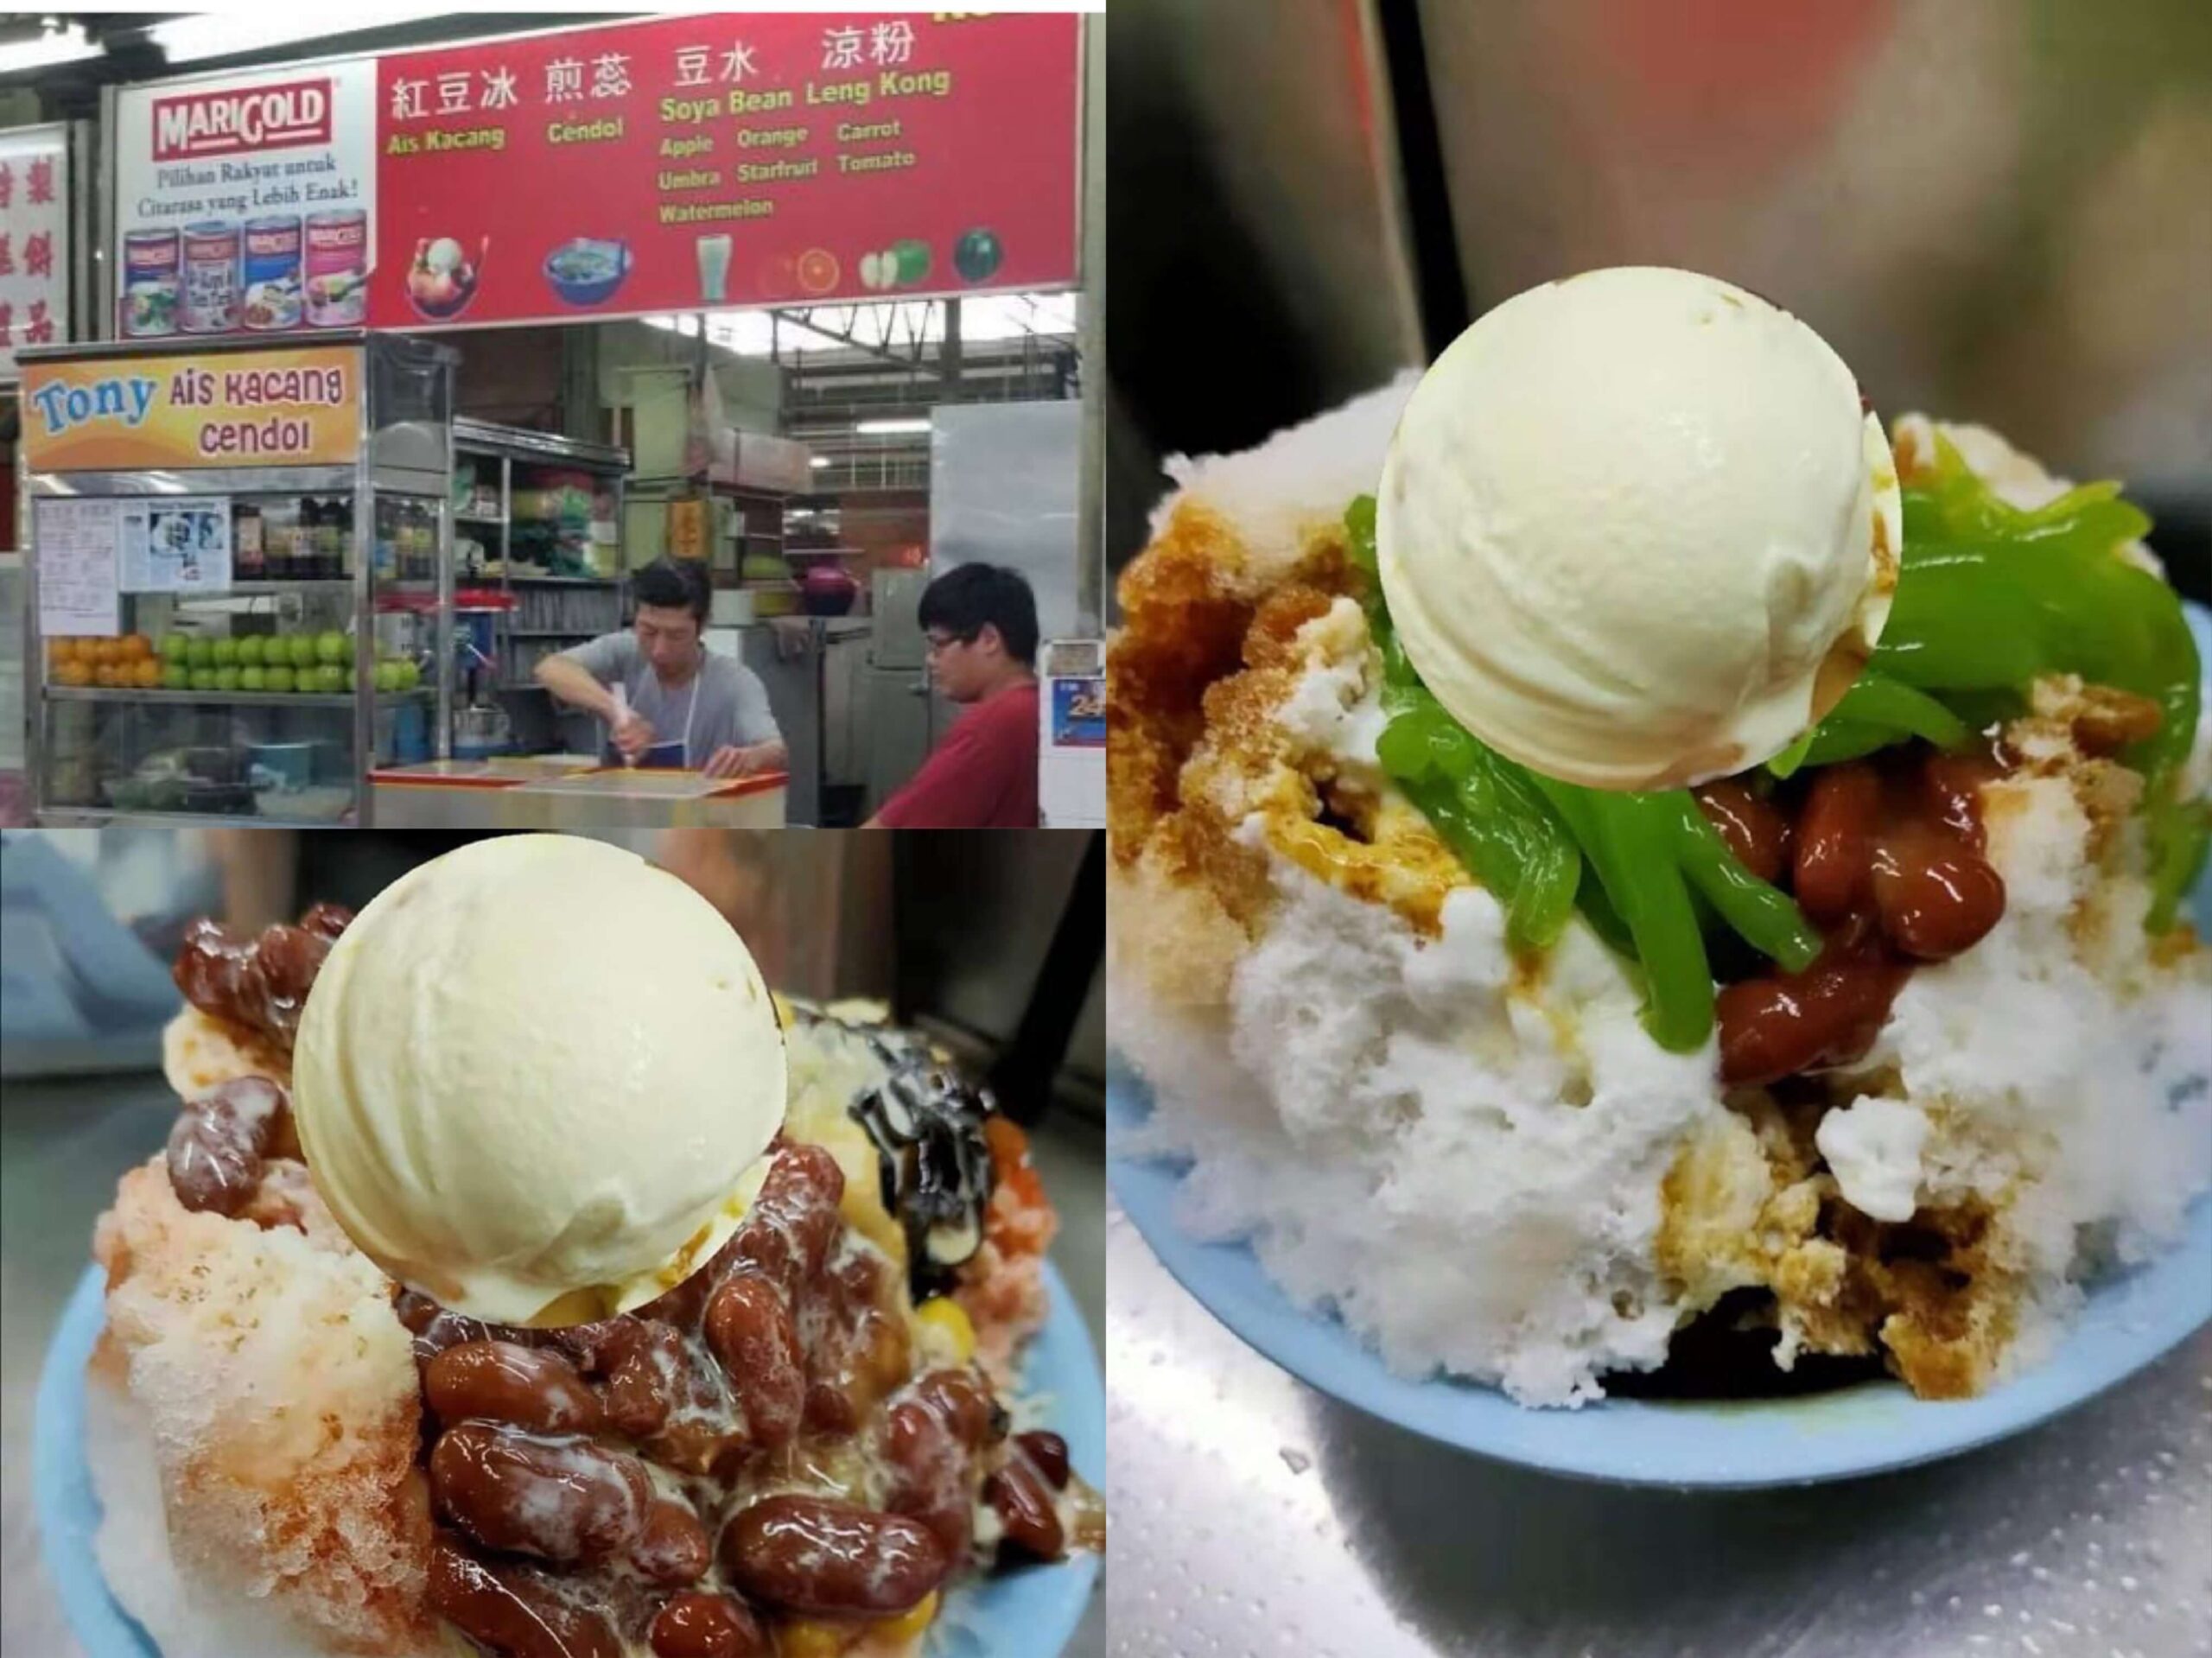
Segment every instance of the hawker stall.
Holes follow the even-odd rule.
[[[376,764],[433,759],[447,750],[453,696],[452,351],[430,342],[347,332],[303,341],[244,340],[183,353],[162,342],[78,346],[23,353],[23,461],[28,495],[31,805],[41,823],[82,822],[141,813],[310,824],[368,823],[373,809],[363,781]]]

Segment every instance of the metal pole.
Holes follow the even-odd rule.
[[[1081,377],[1076,596],[1078,630],[1088,637],[1103,633],[1104,609],[1107,239],[1106,197],[1106,84],[1105,16],[1102,13],[1084,18],[1084,89],[1081,154],[1081,220],[1078,342]]]
[[[375,654],[372,569],[375,548],[377,496],[374,474],[373,420],[381,411],[371,408],[376,380],[372,362],[378,347],[374,340],[363,340],[355,354],[357,435],[353,511],[354,563],[352,602],[355,619],[353,765],[357,825],[372,827],[375,726],[378,706],[374,671]]]
[[[115,339],[118,320],[117,271],[118,252],[111,232],[116,219],[114,209],[116,192],[114,136],[117,127],[117,87],[108,85],[100,90],[99,140],[95,166],[90,173],[96,187],[97,211],[94,229],[97,237],[96,272],[96,315],[93,330],[78,329],[83,337],[101,340]]]

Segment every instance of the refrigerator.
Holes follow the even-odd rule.
[[[870,609],[874,627],[863,677],[861,700],[864,754],[865,815],[873,813],[920,767],[938,734],[949,725],[952,710],[932,691],[926,665],[926,640],[917,615],[921,595],[931,575],[927,569],[888,569],[873,573]]]
[[[740,627],[710,627],[704,635],[708,649],[734,657],[760,677],[790,755],[785,820],[794,825],[817,826],[859,822],[867,814],[859,808],[867,779],[861,721],[862,677],[869,651],[873,620],[866,617],[829,618],[796,616],[760,621]]]
[[[1035,594],[1041,638],[1072,638],[1084,632],[1078,600],[1078,495],[1080,472],[1081,404],[1072,400],[941,405],[932,410],[930,501],[931,572],[938,575],[965,562],[981,562],[1015,569],[1026,578]]]

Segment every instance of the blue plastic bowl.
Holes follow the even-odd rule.
[[[2212,1193],[2193,1204],[2184,1239],[2158,1260],[2088,1286],[2087,1304],[2048,1361],[1975,1400],[1924,1402],[1892,1381],[1770,1401],[1692,1403],[1609,1400],[1573,1410],[1524,1408],[1495,1388],[1437,1377],[1420,1381],[1395,1375],[1332,1314],[1293,1304],[1244,1243],[1200,1243],[1183,1230],[1175,1215],[1183,1166],[1116,1155],[1116,1146],[1150,1113],[1151,1094],[1141,1078],[1117,1065],[1109,1084],[1109,1180],[1118,1201],[1169,1272],[1220,1321],[1261,1354],[1324,1393],[1422,1436],[1523,1466],[1619,1483],[1751,1489],[1847,1478],[1940,1458],[2013,1434],[2082,1402],[2148,1364],[2212,1318]],[[2212,665],[2212,612],[2186,607],[2205,662]],[[2212,871],[2191,898],[2200,929],[2212,933]]]
[[[563,244],[548,254],[542,269],[547,283],[563,302],[579,307],[596,306],[607,301],[620,289],[633,264],[632,257],[625,241],[577,238]],[[556,263],[565,254],[597,251],[608,257],[612,264],[611,275],[587,280],[563,277],[556,272]]]
[[[48,1352],[36,1398],[33,1471],[35,1509],[44,1557],[72,1627],[89,1658],[162,1658],[156,1645],[111,1597],[93,1552],[101,1512],[84,1456],[85,1368],[104,1324],[105,1276],[96,1265],[87,1269],[67,1305]],[[1083,1617],[1099,1571],[1098,1556],[1083,1553],[1062,1564],[1022,1568],[969,1582],[956,1591],[929,1648],[930,1658],[1058,1658]],[[1045,1267],[1050,1315],[1029,1353],[1023,1388],[1047,1401],[1048,1425],[1066,1439],[1072,1465],[1103,1490],[1106,1481],[1105,1398],[1100,1366],[1082,1319],[1055,1268]]]

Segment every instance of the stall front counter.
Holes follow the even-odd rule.
[[[779,772],[734,779],[709,777],[697,772],[603,766],[588,757],[559,755],[445,761],[382,768],[371,774],[378,827],[440,829],[564,829],[593,827],[701,827],[747,829],[780,828],[785,823],[788,774]]]

